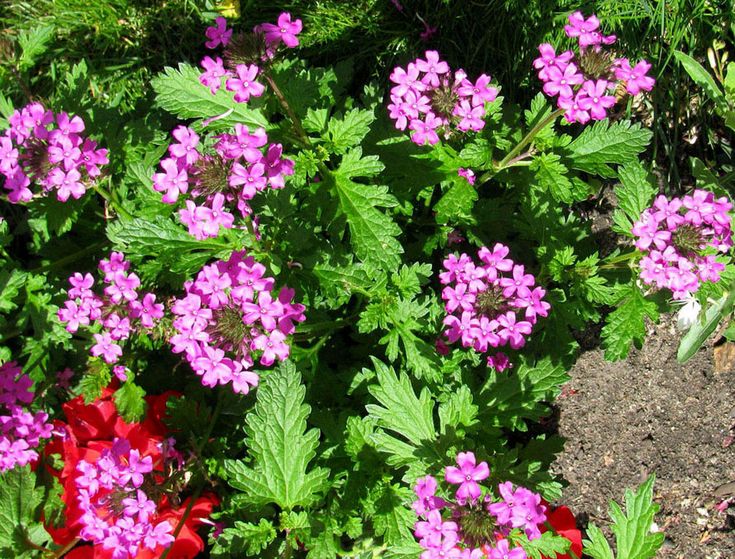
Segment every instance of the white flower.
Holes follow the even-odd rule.
[[[684,298],[676,302],[682,305],[677,315],[677,326],[680,331],[685,332],[689,330],[695,323],[699,315],[701,308],[699,301],[691,294],[687,294]]]

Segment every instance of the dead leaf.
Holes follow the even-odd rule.
[[[731,342],[726,342],[713,348],[714,362],[714,369],[715,373],[722,373],[735,370],[735,343]]]

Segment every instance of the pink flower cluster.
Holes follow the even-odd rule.
[[[580,57],[576,58],[570,49],[557,55],[553,46],[547,43],[539,45],[540,57],[533,61],[540,80],[544,82],[543,91],[550,97],[558,97],[557,106],[565,111],[565,117],[568,122],[585,123],[606,118],[607,112],[624,94],[637,95],[643,91],[651,91],[656,81],[647,74],[652,65],[643,59],[633,67],[627,58],[614,58],[602,49],[602,45],[612,45],[617,39],[614,35],[605,36],[599,32],[600,20],[594,15],[585,19],[581,12],[575,12],[569,16],[569,25],[564,26],[567,36],[578,39]]]
[[[498,90],[490,85],[491,77],[482,73],[474,83],[467,79],[466,73],[461,69],[452,73],[448,64],[440,59],[437,51],[426,51],[424,59],[419,58],[408,64],[406,68],[396,67],[390,75],[391,81],[396,84],[391,90],[389,109],[391,118],[395,121],[395,127],[400,130],[411,129],[411,141],[421,146],[428,142],[431,146],[439,142],[439,133],[448,138],[454,128],[464,132],[482,130],[484,126],[485,104],[494,100],[497,96]]]
[[[716,200],[713,193],[696,189],[692,194],[670,200],[661,195],[656,198],[652,207],[645,210],[631,230],[636,239],[635,246],[645,254],[640,262],[640,277],[644,283],[672,290],[674,299],[685,299],[699,288],[700,282],[718,282],[725,265],[716,261],[716,253],[727,253],[733,245],[730,212],[733,206],[725,196]]]
[[[55,190],[57,199],[65,203],[70,196],[76,199],[81,197],[101,173],[100,166],[108,164],[107,149],[98,149],[96,142],[81,135],[85,128],[83,120],[78,116],[71,116],[64,112],[55,114],[38,103],[32,103],[14,112],[9,119],[10,127],[0,138],[0,177],[4,178],[3,185],[8,192],[8,200],[13,203],[27,202],[33,199],[34,193],[31,189],[31,182],[37,183],[41,188],[41,192],[35,195],[44,195]]]
[[[185,282],[186,296],[173,304],[172,311],[177,317],[172,324],[177,332],[170,340],[174,353],[185,352],[186,358],[196,373],[202,377],[202,384],[209,387],[231,383],[235,393],[245,393],[258,384],[259,375],[251,370],[258,355],[260,364],[270,366],[277,360],[282,361],[288,358],[291,349],[285,339],[296,330],[294,323],[305,321],[303,305],[291,302],[295,293],[293,289],[284,286],[274,297],[274,278],[267,276],[265,267],[243,252],[233,252],[228,261],[220,261],[204,267],[193,281]]]
[[[491,250],[482,246],[477,253],[482,264],[478,265],[465,253],[458,257],[453,254],[443,261],[444,271],[439,276],[441,283],[446,286],[442,292],[442,298],[445,302],[445,310],[450,314],[442,321],[447,328],[445,334],[451,344],[460,339],[463,347],[471,347],[479,353],[508,345],[515,350],[523,346],[539,316],[547,317],[550,306],[544,299],[545,289],[535,285],[534,275],[525,273],[524,266],[515,264],[507,256],[510,250],[505,245],[498,243]],[[500,352],[488,358],[488,365],[500,371],[510,366],[507,356]]]
[[[48,421],[48,414],[40,411],[35,414],[25,409],[34,400],[34,394],[30,389],[33,383],[29,376],[22,373],[21,368],[14,362],[9,362],[0,366],[0,405],[3,412],[0,416],[0,474],[17,466],[23,466],[37,459],[39,454],[33,449],[38,447],[41,439],[49,439],[52,434],[52,426]]]
[[[106,285],[101,296],[93,291],[95,280],[91,274],[76,273],[69,278],[70,288],[67,292],[68,299],[58,313],[59,320],[66,324],[67,331],[74,333],[82,326],[97,325],[102,332],[93,334],[95,342],[90,351],[93,356],[101,356],[109,364],[116,363],[122,355],[122,348],[118,342],[128,339],[134,331],[153,328],[164,313],[163,304],[157,303],[155,293],[144,293],[141,298],[139,291],[140,279],[135,273],[128,273],[130,263],[125,261],[123,253],[112,252],[108,260],[99,261],[99,270],[104,273],[104,281]],[[119,366],[115,368],[115,375],[124,379],[125,367]]]
[[[499,485],[499,498],[487,490],[483,498],[483,488],[477,483],[489,478],[490,472],[487,462],[476,463],[476,458],[473,452],[460,452],[456,459],[457,466],[446,467],[444,479],[447,483],[458,486],[454,492],[454,502],[437,497],[438,482],[431,474],[418,479],[414,489],[417,499],[411,506],[421,519],[414,524],[414,534],[424,551],[420,559],[526,559],[526,553],[521,546],[512,547],[509,536],[513,530],[522,530],[530,540],[541,537],[541,528],[546,521],[546,506],[542,503],[540,495],[522,487],[513,488],[512,483],[506,482]]]
[[[201,64],[205,71],[200,76],[200,82],[214,94],[221,88],[223,78],[227,90],[235,93],[234,98],[236,102],[248,102],[251,97],[260,97],[266,88],[255,80],[261,72],[260,63],[266,62],[274,57],[277,50],[282,44],[291,49],[299,45],[297,35],[302,31],[302,23],[300,19],[292,21],[289,12],[280,13],[277,24],[265,23],[255,26],[251,36],[240,35],[233,37],[233,29],[227,27],[225,18],[220,16],[215,21],[215,25],[206,30],[207,41],[204,45],[211,50],[221,46],[225,48],[224,59],[218,56],[214,58],[207,56],[202,59]]]
[[[166,520],[157,521],[157,503],[148,493],[155,485],[145,485],[146,477],[153,472],[154,466],[151,456],[142,457],[138,449],[131,449],[130,442],[122,438],[115,438],[111,447],[103,449],[98,459],[92,463],[81,459],[77,465],[76,487],[78,491],[77,500],[82,512],[80,537],[113,552],[112,559],[126,559],[135,558],[141,549],[153,550],[170,546],[175,540],[173,535],[174,527]],[[164,441],[163,446],[170,444]]]
[[[177,127],[172,133],[177,142],[169,146],[169,157],[162,160],[160,164],[162,171],[153,175],[153,189],[163,193],[162,202],[173,204],[178,201],[180,194],[189,193],[190,197],[185,202],[186,208],[179,211],[180,219],[188,228],[190,234],[199,240],[219,235],[220,227],[233,228],[235,217],[229,210],[234,203],[243,217],[251,216],[252,210],[248,202],[267,188],[278,189],[285,187],[285,177],[294,174],[294,161],[282,157],[282,144],[269,144],[265,130],[261,127],[251,132],[246,125],[236,124],[234,134],[225,133],[217,136],[212,153],[205,154],[199,153],[200,137],[193,130],[184,126]]]

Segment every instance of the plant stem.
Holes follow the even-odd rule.
[[[81,250],[61,258],[60,259],[45,265],[29,270],[29,273],[37,273],[47,271],[74,261],[86,255],[95,251],[104,246],[109,242],[107,240],[103,240],[88,246]]]
[[[124,209],[114,197],[111,193],[106,191],[102,186],[97,184],[92,187],[102,198],[114,208],[117,213],[124,216],[129,219],[133,219],[134,216]]]
[[[217,402],[209,422],[209,425],[205,434],[195,448],[195,456],[200,457],[203,449],[208,441],[211,435],[217,420],[221,412],[224,402],[223,391],[219,391]],[[186,508],[173,533],[174,540],[178,537],[196,501],[204,488],[204,484],[200,484],[194,491]],[[166,559],[173,544],[165,549],[161,555],[160,559]]]
[[[631,251],[631,252],[616,256],[616,257],[606,261],[603,260],[604,264],[600,265],[600,269],[610,269],[617,268],[619,264],[627,262],[634,259],[638,255],[638,251]]]
[[[291,120],[294,127],[294,130],[302,143],[307,147],[312,147],[311,141],[303,127],[301,121],[287,101],[285,97],[273,78],[270,73],[266,73],[265,78],[279,102],[288,116]]]
[[[518,155],[527,145],[531,143],[538,133],[564,113],[564,109],[558,109],[555,111],[551,112],[548,116],[537,123],[524,137],[505,157],[498,165],[498,170],[501,170],[507,166],[508,162]]]
[[[564,113],[564,109],[557,109],[541,120],[534,126],[529,131],[520,141],[500,162],[496,164],[492,170],[487,172],[480,176],[480,183],[486,182],[494,175],[507,168],[517,165],[526,158],[531,155],[532,151],[530,150],[521,155],[522,150],[531,143],[538,133]]]
[[[52,556],[54,559],[58,559],[62,557],[72,549],[82,539],[79,537],[77,537],[62,548],[54,553]]]

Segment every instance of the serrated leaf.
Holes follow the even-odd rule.
[[[610,515],[614,523],[610,528],[616,537],[616,546],[618,558],[623,559],[652,559],[664,541],[664,533],[651,533],[653,520],[660,507],[653,502],[653,484],[656,476],[652,475],[634,492],[628,489],[625,493],[625,500],[626,510],[624,514],[619,505],[613,501],[610,504]]]
[[[575,201],[572,189],[572,184],[567,176],[568,170],[566,166],[561,163],[559,155],[552,153],[542,153],[534,158],[529,168],[535,173],[535,177],[540,187],[544,190],[549,192],[555,200],[568,204]]]
[[[130,423],[136,422],[144,416],[146,408],[146,403],[144,399],[145,391],[131,380],[122,384],[120,388],[116,390],[113,397],[116,409],[125,422]]]
[[[387,186],[366,185],[353,182],[352,178],[358,176],[371,176],[380,172],[383,167],[376,156],[361,158],[362,148],[355,148],[344,156],[339,169],[334,172],[334,186],[338,196],[340,209],[346,217],[350,232],[350,239],[358,258],[367,264],[387,270],[395,269],[399,264],[403,248],[396,238],[402,232],[392,219],[377,208],[395,206],[398,202],[389,194]]]
[[[127,221],[117,220],[108,225],[107,236],[114,245],[128,256],[145,257],[154,257],[160,270],[167,267],[174,272],[184,273],[200,269],[206,262],[214,257],[225,257],[232,250],[220,240],[197,240],[181,228],[177,227],[172,221],[162,216],[156,216],[151,219],[135,218]]]
[[[676,50],[674,53],[675,58],[681,63],[687,73],[697,85],[703,89],[709,98],[715,102],[719,110],[727,106],[727,101],[722,91],[708,71],[698,62],[690,56],[680,51]]]
[[[277,533],[272,523],[265,518],[261,518],[258,524],[247,522],[235,521],[234,526],[225,528],[215,541],[215,545],[211,552],[214,557],[238,557],[242,554],[250,556],[256,556],[276,539]]]
[[[602,330],[603,347],[605,351],[605,359],[612,361],[623,359],[628,355],[631,343],[640,348],[645,338],[646,333],[645,322],[646,317],[652,320],[658,320],[658,310],[655,302],[645,299],[638,286],[632,285],[624,288],[620,294],[618,307],[610,313]]]
[[[623,165],[636,161],[638,156],[647,146],[652,136],[652,132],[638,123],[634,124],[628,121],[623,121],[611,123],[607,120],[603,120],[586,127],[583,131],[567,148],[570,160],[569,167],[607,178],[616,176],[611,164]]]
[[[656,191],[650,181],[648,173],[638,161],[633,161],[620,168],[618,172],[621,183],[614,188],[619,208],[612,214],[616,232],[632,237],[631,230],[634,224],[640,217],[643,211],[648,208],[655,195]]]
[[[709,306],[704,314],[703,320],[697,320],[682,338],[677,353],[677,362],[684,363],[694,356],[707,339],[722,321],[727,316],[731,313],[735,304],[735,285],[730,285],[730,291],[710,306]]]
[[[434,206],[434,210],[436,213],[436,220],[438,224],[457,223],[474,223],[472,212],[475,203],[479,197],[475,187],[463,178],[460,180],[453,181],[452,186],[448,189]]]
[[[319,263],[314,268],[314,275],[319,279],[320,285],[325,295],[335,299],[339,305],[346,303],[354,291],[363,292],[382,290],[388,280],[386,275],[368,267],[361,263],[336,266],[326,263]]]
[[[585,555],[589,555],[593,559],[615,559],[612,550],[603,533],[596,525],[589,523],[586,531],[588,538],[583,540],[583,551]]]
[[[332,116],[329,120],[327,126],[327,139],[332,152],[338,154],[343,154],[351,147],[358,146],[370,130],[370,124],[374,121],[375,117],[372,111],[363,109],[353,109],[341,116]]]
[[[416,514],[406,505],[413,499],[413,493],[406,487],[396,484],[391,484],[383,482],[374,489],[367,501],[363,503],[363,513],[371,520],[376,534],[383,537],[385,543],[390,547],[396,544],[403,545],[409,540],[413,540],[411,529],[416,519]]]
[[[528,559],[540,559],[554,557],[565,554],[569,550],[570,544],[569,540],[550,531],[546,531],[539,537],[531,540],[524,533],[520,537],[516,539],[517,545],[520,545],[526,553]]]
[[[439,405],[438,414],[440,422],[440,432],[445,435],[449,428],[469,427],[479,422],[477,417],[479,409],[473,402],[473,398],[472,393],[468,386],[463,385],[459,388],[451,393],[448,400]]]
[[[381,404],[368,404],[366,408],[370,416],[376,419],[378,425],[383,428],[397,433],[417,446],[426,441],[432,441],[436,435],[433,419],[433,411],[434,405],[428,389],[424,388],[418,398],[415,393],[408,377],[404,374],[397,375],[392,369],[373,357],[372,359],[378,382],[377,386],[372,384],[368,389],[370,393]]]
[[[16,269],[10,270],[4,269],[0,271],[0,311],[6,313],[15,309],[18,305],[14,300],[19,294],[21,289],[25,284],[28,274],[22,270]]]
[[[28,465],[24,467],[17,467],[0,475],[0,556],[7,557],[14,557],[27,548],[26,535],[32,528],[36,528],[38,524],[35,520],[35,512],[44,497],[44,489],[35,487],[36,477]]]
[[[205,119],[229,113],[229,115],[217,120],[217,127],[230,127],[238,123],[246,125],[251,128],[263,127],[267,130],[272,126],[260,111],[251,109],[245,104],[234,101],[234,93],[221,88],[212,96],[210,90],[199,82],[200,70],[188,64],[180,63],[178,69],[166,67],[163,72],[151,80],[151,86],[156,93],[156,101],[159,106],[182,119]]]
[[[309,462],[315,457],[320,433],[317,429],[308,430],[306,421],[311,409],[304,401],[305,389],[293,363],[286,361],[264,379],[258,389],[256,403],[247,416],[245,431],[245,445],[249,450],[251,459],[250,466],[238,460],[226,460],[225,465],[228,481],[232,487],[244,492],[247,501],[259,505],[273,503],[289,511],[297,506],[308,506],[319,499],[319,494],[326,488],[329,471],[325,467],[309,468]]]
[[[27,69],[33,66],[37,58],[46,50],[47,44],[52,37],[54,32],[54,27],[49,25],[37,26],[29,30],[21,30],[18,36],[18,42],[21,52],[18,62],[21,69]]]
[[[520,355],[513,375],[501,374],[491,371],[481,391],[481,395],[487,402],[481,407],[480,420],[489,426],[510,428],[522,431],[527,431],[526,420],[537,420],[548,413],[548,407],[544,402],[551,402],[560,393],[561,386],[570,378],[562,364],[552,362],[551,358],[546,357],[533,363],[527,357]]]

